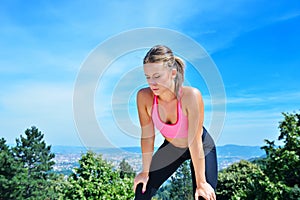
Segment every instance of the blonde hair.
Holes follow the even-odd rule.
[[[175,93],[178,99],[180,96],[179,92],[184,80],[184,75],[185,65],[184,61],[180,58],[174,55],[171,49],[166,46],[162,45],[156,45],[149,50],[144,58],[143,63],[143,64],[150,63],[156,63],[163,62],[163,64],[171,70],[176,69],[177,71],[175,79]]]

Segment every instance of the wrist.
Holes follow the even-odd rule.
[[[139,173],[145,176],[148,176],[149,175],[149,171],[143,170]]]
[[[208,183],[205,181],[201,181],[197,182],[197,188],[202,188]]]

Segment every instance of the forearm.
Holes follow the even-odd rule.
[[[190,150],[191,158],[194,168],[195,175],[197,187],[206,182],[205,171],[205,156],[203,148],[202,141],[198,142],[195,140],[190,146]]]
[[[142,172],[147,173],[149,173],[150,169],[151,161],[152,161],[152,157],[154,149],[154,137],[146,138],[141,138],[141,142],[142,156]]]

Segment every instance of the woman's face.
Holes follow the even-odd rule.
[[[144,70],[145,76],[149,85],[149,86],[155,95],[157,95],[161,94],[167,90],[171,90],[172,92],[174,86],[173,81],[172,81],[176,74],[176,70],[170,70],[161,62],[159,63],[148,63],[144,64]]]

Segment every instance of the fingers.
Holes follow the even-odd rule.
[[[195,196],[195,200],[198,200],[199,197],[204,197],[202,198],[207,199],[206,196],[206,194],[204,192],[200,191],[201,192],[196,191]]]
[[[144,182],[143,184],[142,193],[145,193],[147,184],[147,182]]]
[[[142,188],[140,189],[142,189],[142,193],[144,193],[146,190],[148,180],[148,176],[147,178],[136,177],[138,178],[135,178],[133,188],[134,192],[136,192],[137,186],[140,184],[142,184]]]
[[[134,193],[136,191],[137,183],[138,182],[134,181],[133,189]]]
[[[207,193],[203,191],[199,191],[198,193],[198,190],[195,194],[195,199],[198,200],[199,197],[202,197],[206,200],[216,200],[216,196],[214,192],[210,193]]]

